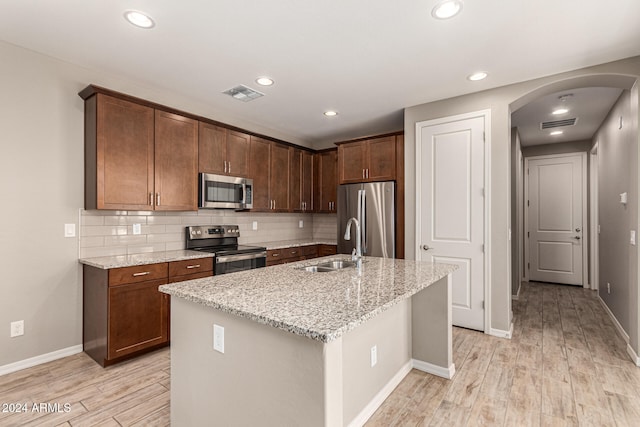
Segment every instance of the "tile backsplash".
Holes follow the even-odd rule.
[[[80,210],[80,257],[83,258],[185,249],[185,227],[189,225],[239,225],[241,235],[239,241],[243,244],[264,244],[269,242],[299,239],[307,239],[336,241],[336,214],[259,213],[227,211],[223,210],[200,210],[196,212],[109,211]],[[134,224],[140,224],[140,234],[133,235]],[[257,230],[252,229],[253,221],[257,222]],[[303,227],[299,228],[299,221],[303,221]]]

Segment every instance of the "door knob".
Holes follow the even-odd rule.
[[[579,227],[575,229],[576,232],[580,232],[581,230]]]
[[[421,248],[426,251],[433,249],[434,248],[429,247],[431,246],[426,245],[422,245],[422,247]]]
[[[574,236],[573,238],[577,240],[580,240],[582,238],[579,236]]]

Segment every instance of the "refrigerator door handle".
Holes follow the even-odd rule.
[[[359,190],[358,195],[358,220],[360,224],[361,230],[361,239],[362,255],[367,254],[366,227],[366,190]]]

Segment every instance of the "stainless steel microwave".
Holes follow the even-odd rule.
[[[248,178],[236,177],[203,173],[199,173],[199,208],[212,208],[233,209],[237,210],[250,209],[253,207],[253,180]]]

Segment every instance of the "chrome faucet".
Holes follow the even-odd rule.
[[[362,240],[360,222],[355,218],[353,217],[348,220],[346,227],[346,231],[344,235],[344,240],[351,240],[351,227],[352,223],[355,223],[356,231],[356,246],[352,253],[352,261],[356,262],[359,270],[361,268],[362,260],[362,253],[361,242]]]

